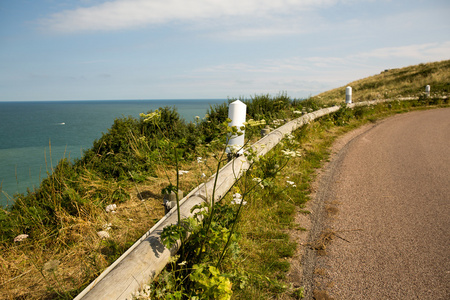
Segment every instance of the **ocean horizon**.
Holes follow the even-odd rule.
[[[0,205],[4,206],[13,204],[13,195],[37,188],[61,159],[66,158],[72,161],[81,157],[84,151],[90,149],[95,141],[108,131],[116,118],[132,116],[139,119],[139,114],[167,106],[176,108],[182,118],[187,122],[194,121],[196,116],[203,118],[210,107],[228,101],[224,99],[155,99],[153,100],[57,100],[35,101],[0,101]]]

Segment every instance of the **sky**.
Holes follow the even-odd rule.
[[[292,98],[305,98],[333,88],[343,86],[352,81],[379,73],[387,69],[450,59],[450,0],[108,0],[0,0],[0,101],[74,100],[175,99],[207,99],[248,98],[256,95],[285,93]]]

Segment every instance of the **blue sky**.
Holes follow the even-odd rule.
[[[0,0],[0,101],[39,100],[163,99],[236,98],[268,93],[272,96],[284,91],[292,98],[302,98],[346,84],[354,80],[379,73],[385,69],[450,59],[450,1],[446,0],[112,0]]]

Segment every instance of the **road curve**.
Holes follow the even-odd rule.
[[[352,139],[337,153],[324,171],[315,201],[319,203],[326,217],[315,225],[315,236],[310,237],[310,245],[317,241],[321,233],[328,232],[333,239],[326,247],[326,255],[315,255],[313,262],[306,254],[306,265],[310,265],[310,279],[307,285],[307,298],[311,298],[315,289],[315,299],[450,299],[450,107],[432,110],[412,112],[391,117],[378,123]]]

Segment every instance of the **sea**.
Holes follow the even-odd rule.
[[[13,196],[18,193],[26,194],[28,190],[32,191],[39,186],[40,182],[47,177],[62,158],[67,158],[72,161],[81,157],[84,151],[91,148],[94,141],[100,138],[111,126],[116,118],[132,116],[139,119],[139,114],[167,106],[176,108],[183,119],[187,122],[193,122],[196,116],[203,118],[210,107],[227,101],[223,99],[196,99],[179,100],[106,100],[84,101],[28,101],[12,102],[4,101],[0,102],[0,205],[4,207],[13,204]]]

